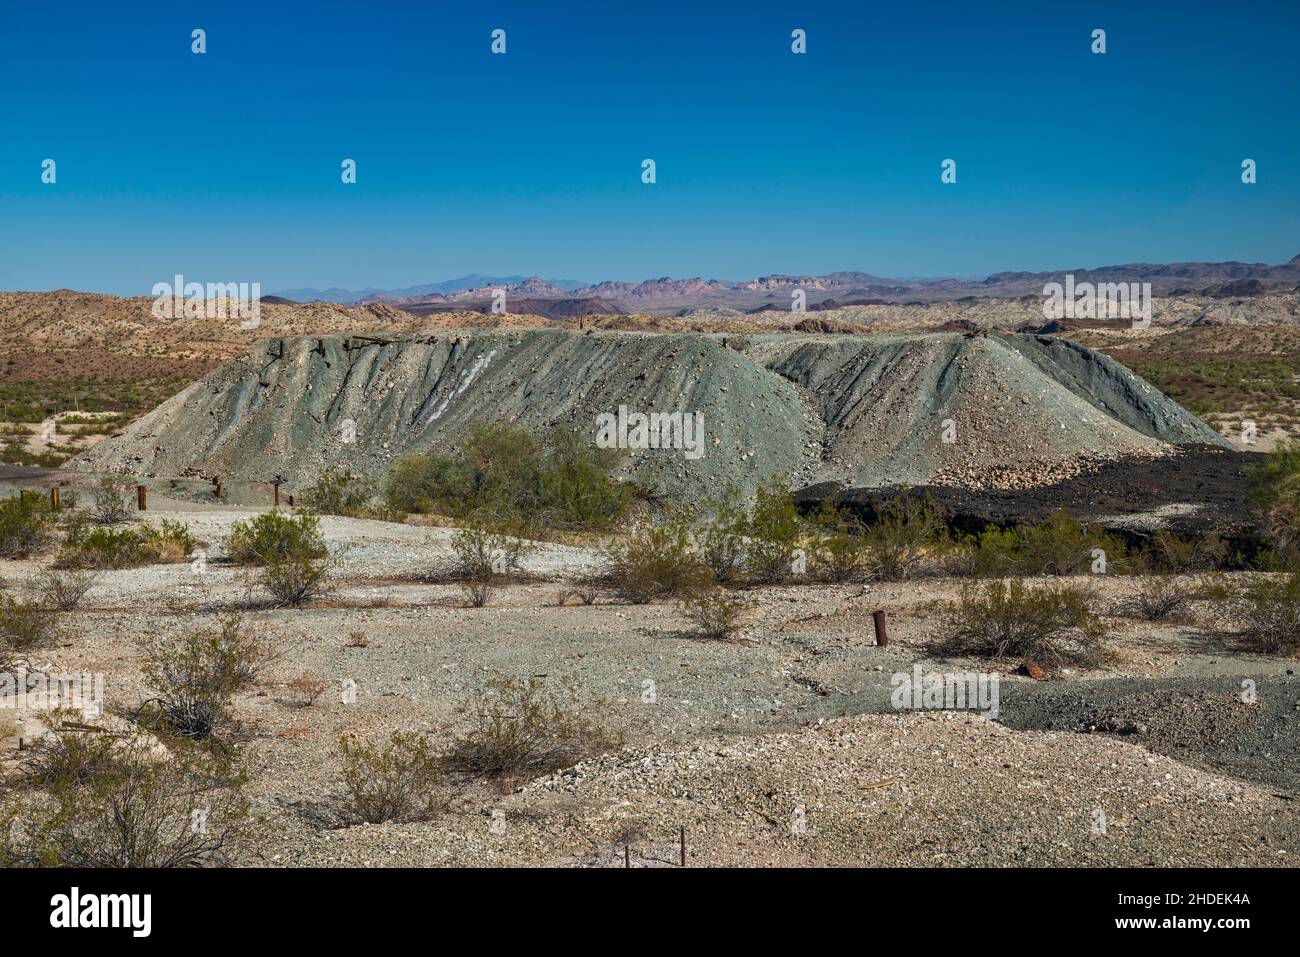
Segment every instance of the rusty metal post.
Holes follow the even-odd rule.
[[[680,830],[680,862],[682,867],[686,867],[686,841],[684,825]]]
[[[888,643],[886,628],[886,619],[884,610],[876,610],[873,614],[876,645],[880,647],[886,647]]]
[[[137,506],[139,511],[147,511],[147,490],[145,485],[137,485]]]
[[[625,844],[624,850],[625,854],[625,869],[630,869],[630,850],[629,845]]]
[[[54,512],[60,510],[60,490],[58,486],[52,486],[50,490],[51,504],[51,508]]]
[[[214,477],[213,481],[214,485],[214,497],[218,500],[220,500],[222,495],[222,481],[220,477]]]
[[[280,505],[280,484],[278,481],[273,483],[274,495],[274,505],[277,509]]]

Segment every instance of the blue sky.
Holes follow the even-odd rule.
[[[857,269],[889,276],[974,275],[1136,261],[1214,260],[1285,261],[1300,252],[1299,3],[1002,3],[538,3],[172,2],[32,4],[4,0],[0,5],[0,288],[142,293],[178,272],[195,281],[260,281],[264,292],[300,286],[398,287],[476,272],[597,280],[701,275],[722,278]],[[942,159],[957,160],[958,184],[940,184]],[[808,54],[789,52],[794,27],[808,31]],[[1242,185],[1240,162],[1255,158],[1260,182]],[[490,54],[490,32],[507,30],[507,55]],[[342,159],[357,160],[358,183],[340,183]],[[189,52],[194,27],[207,30],[207,54]],[[656,159],[658,183],[641,184],[641,160]],[[1090,32],[1106,29],[1108,53],[1090,53]],[[57,184],[40,183],[43,159],[57,160]]]

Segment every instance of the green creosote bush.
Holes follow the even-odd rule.
[[[682,514],[668,517],[658,524],[640,526],[622,539],[610,543],[602,552],[602,577],[619,598],[633,604],[644,604],[658,599],[684,596],[711,579],[707,565],[693,552],[690,516]]]
[[[581,529],[608,529],[622,520],[636,496],[633,488],[614,479],[619,460],[619,452],[595,448],[593,440],[579,433],[557,428],[543,445],[527,430],[503,423],[491,424],[473,424],[458,454],[424,453],[398,459],[390,471],[385,485],[386,505],[395,512],[437,513],[459,518],[485,511],[510,512],[547,527]]]
[[[507,785],[571,766],[581,760],[622,746],[623,734],[611,729],[601,716],[608,704],[603,699],[582,701],[573,682],[545,682],[534,676],[523,680],[499,675],[486,683],[481,691],[457,711],[463,727],[451,738],[445,754],[444,767],[453,774],[492,779]]]
[[[0,500],[0,557],[11,558],[20,553],[37,553],[52,542],[55,517],[43,500],[33,495],[17,495]]]
[[[451,536],[450,544],[454,558],[450,576],[460,584],[473,607],[484,607],[502,582],[512,573],[518,571],[522,558],[532,549],[532,544],[523,537],[526,531],[517,520],[485,515],[473,516],[467,526]]]
[[[61,635],[58,626],[59,614],[40,600],[21,599],[10,595],[0,595],[0,659],[10,657],[15,653],[25,653],[38,649],[47,648],[56,643]]]
[[[234,523],[227,539],[227,552],[231,561],[237,564],[263,566],[282,561],[308,561],[325,559],[329,554],[320,525],[319,517],[307,511],[291,517],[276,510],[261,514],[250,520]]]
[[[92,498],[91,516],[94,521],[103,525],[110,525],[128,521],[136,510],[129,497],[134,487],[130,479],[119,476],[102,476],[97,482]]]
[[[878,509],[877,520],[866,528],[866,567],[872,577],[883,580],[901,580],[913,577],[940,562],[951,543],[942,512],[930,497],[906,490],[882,504]]]
[[[994,660],[1021,659],[1052,669],[1070,666],[1093,668],[1105,661],[1102,622],[1093,609],[1098,600],[1095,590],[1071,583],[1050,583],[1034,585],[1015,578],[965,585],[957,602],[948,604],[947,636],[936,645],[941,654],[989,658]]]
[[[736,639],[742,629],[750,604],[739,595],[716,585],[697,589],[685,595],[680,602],[680,611],[693,625],[697,636],[705,639],[723,641]]]
[[[339,740],[344,785],[348,798],[348,812],[356,819],[372,824],[428,820],[447,802],[441,790],[444,780],[442,757],[431,747],[425,734],[416,732],[393,731],[387,740],[376,744],[343,735]]]
[[[751,581],[759,584],[779,582],[791,577],[797,553],[804,541],[807,527],[792,499],[789,484],[781,479],[774,478],[759,485],[755,493],[755,500],[746,523],[746,573]]]
[[[231,755],[179,743],[166,755],[160,755],[158,742],[146,735],[80,735],[83,740],[72,742],[75,731],[55,729],[55,734],[66,738],[59,757],[51,754],[50,774],[38,782],[39,793],[14,793],[0,805],[0,866],[103,868],[164,868],[229,865],[236,862],[250,845],[254,826],[246,794],[247,774]]]
[[[1238,633],[1242,646],[1252,652],[1273,655],[1295,655],[1300,653],[1300,573],[1292,572],[1277,576],[1256,576],[1233,591],[1229,600],[1231,610],[1241,623]]]
[[[214,627],[192,629],[175,636],[141,638],[136,646],[143,658],[141,673],[152,696],[144,709],[173,735],[199,740],[208,739],[230,715],[229,708],[235,695],[251,686],[275,656],[272,647],[251,632],[236,614],[224,616]]]
[[[122,569],[148,564],[174,564],[186,561],[197,546],[197,542],[183,523],[164,519],[159,528],[148,524],[133,528],[119,528],[87,525],[79,523],[70,526],[66,539],[55,560],[56,567],[83,569]]]

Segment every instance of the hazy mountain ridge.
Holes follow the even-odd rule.
[[[942,301],[973,297],[1041,296],[1043,286],[1073,274],[1076,283],[1150,282],[1154,294],[1191,293],[1226,296],[1246,296],[1293,291],[1300,283],[1300,255],[1282,264],[1227,262],[1131,263],[1043,272],[1005,271],[979,278],[893,279],[859,271],[837,271],[822,275],[769,274],[741,282],[701,277],[676,278],[665,276],[637,282],[606,280],[592,284],[530,276],[489,277],[476,274],[395,290],[288,290],[274,295],[296,301],[320,300],[345,305],[384,303],[402,308],[458,303],[477,310],[504,289],[506,299],[592,301],[594,311],[669,313],[699,308],[716,308],[755,311],[767,306],[788,307],[795,290],[803,290],[809,304],[877,302]]]

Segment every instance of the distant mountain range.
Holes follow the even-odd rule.
[[[423,297],[442,296],[458,292],[493,287],[511,287],[525,282],[529,278],[521,275],[500,277],[471,274],[454,279],[391,290],[369,288],[358,291],[337,288],[323,289],[302,288],[280,291],[275,296],[296,302],[321,301],[350,305],[366,302],[408,300],[416,300]],[[562,291],[580,288],[585,283],[574,280],[545,280],[546,284]]]
[[[270,298],[303,302],[316,300],[346,305],[382,303],[419,314],[452,310],[489,311],[496,291],[504,289],[508,308],[515,313],[523,299],[539,314],[576,315],[584,313],[682,313],[701,308],[754,312],[770,307],[788,309],[795,290],[803,290],[810,308],[818,306],[945,301],[969,298],[1012,298],[1043,295],[1043,286],[1072,274],[1076,283],[1150,282],[1154,295],[1198,294],[1223,297],[1237,297],[1294,291],[1300,283],[1300,254],[1284,264],[1194,262],[1166,264],[1131,263],[1097,268],[1038,272],[999,272],[982,279],[892,279],[858,271],[843,271],[820,275],[769,275],[746,281],[664,277],[638,282],[603,281],[596,283],[517,276],[492,277],[472,274],[455,279],[392,290],[301,289],[280,291]]]

